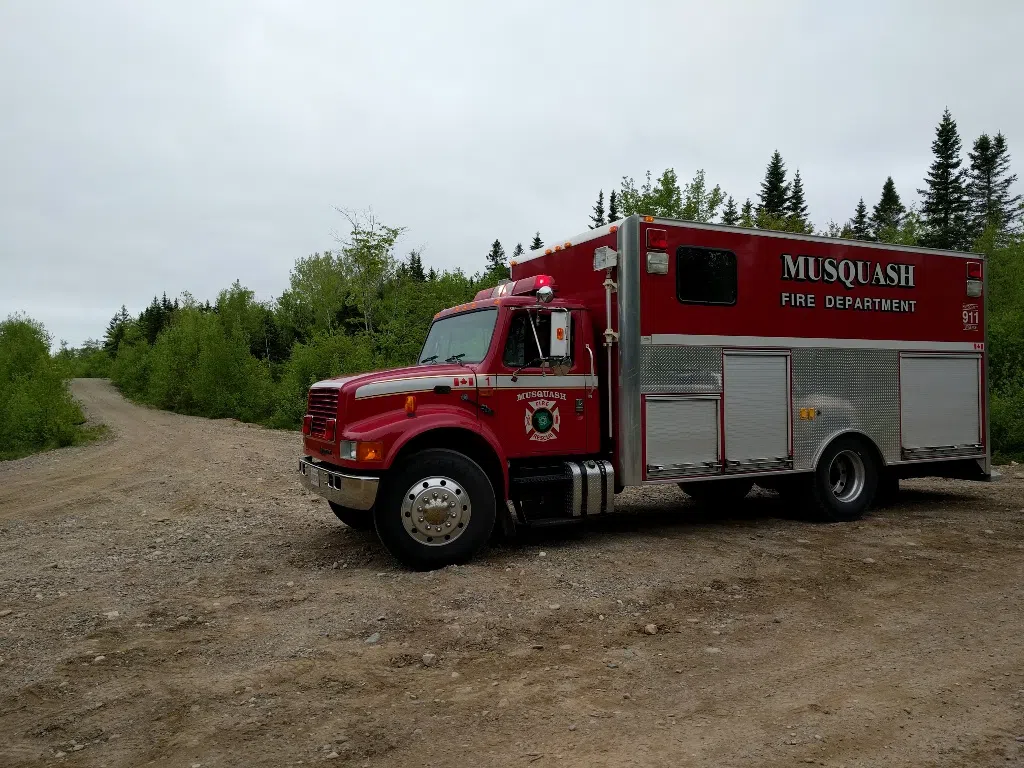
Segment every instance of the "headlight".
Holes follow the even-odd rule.
[[[366,462],[378,462],[382,461],[384,457],[383,448],[383,443],[378,441],[369,442],[347,441],[342,441],[340,445],[340,458],[353,461]]]

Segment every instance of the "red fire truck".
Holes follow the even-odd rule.
[[[324,497],[341,520],[356,528],[375,527],[386,548],[408,566],[428,568],[467,561],[496,531],[512,534],[518,526],[570,523],[614,512],[616,493],[629,486],[676,482],[697,502],[736,503],[756,484],[791,496],[823,521],[858,519],[876,499],[893,495],[901,478],[938,475],[983,480],[991,476],[987,407],[983,256],[969,254],[634,216],[535,251],[511,265],[511,279],[435,316],[416,366],[318,382],[309,392],[300,475],[303,485]]]

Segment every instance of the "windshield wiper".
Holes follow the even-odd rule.
[[[436,354],[420,360],[419,364],[427,364],[432,362],[436,360],[438,356]]]
[[[463,358],[467,353],[459,353],[446,358],[445,362],[450,363],[455,362],[461,365],[465,366],[461,358]]]

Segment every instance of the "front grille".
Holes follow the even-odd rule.
[[[312,436],[322,436],[325,431],[326,419],[331,418],[338,419],[338,389],[316,387],[309,391],[307,403],[307,413],[312,416]]]

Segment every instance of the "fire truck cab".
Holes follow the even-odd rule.
[[[467,561],[497,531],[512,535],[518,526],[572,523],[614,512],[616,492],[633,485],[676,483],[700,503],[737,503],[756,485],[785,494],[824,521],[856,520],[878,499],[892,497],[901,478],[929,475],[990,479],[985,366],[984,261],[976,255],[634,216],[528,254],[511,268],[511,279],[435,316],[416,366],[318,382],[310,389],[299,470],[302,484],[325,498],[341,521],[358,528],[374,527],[388,550],[410,567],[429,568]]]

